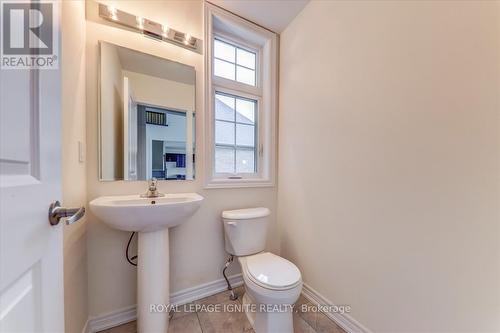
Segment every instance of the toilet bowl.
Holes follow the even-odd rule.
[[[268,208],[252,208],[222,212],[223,216],[225,235],[226,251],[237,257],[241,267],[246,292],[243,298],[243,303],[246,314],[256,333],[293,332],[293,305],[301,294],[302,282],[300,270],[290,261],[269,252],[264,252],[268,219],[270,212]]]
[[[239,258],[238,259],[242,268],[242,273],[247,294],[243,301],[246,309],[255,304],[255,307],[250,311],[246,311],[248,318],[256,332],[293,332],[293,310],[291,306],[294,304],[300,295],[302,287],[302,281],[300,272],[294,264],[287,260],[271,253],[265,252],[253,255]]]

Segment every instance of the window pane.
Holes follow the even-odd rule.
[[[231,94],[216,92],[215,97],[215,157],[214,167],[216,173],[255,173],[257,156],[255,150],[256,144],[256,122],[258,105],[256,100],[246,98]]]
[[[235,63],[235,54],[236,48],[233,46],[229,44],[222,42],[218,40],[214,40],[214,56],[217,58],[223,59],[230,62]]]
[[[237,51],[237,64],[243,66],[253,69],[255,69],[255,62],[256,58],[255,54],[238,48]]]
[[[216,121],[215,132],[215,143],[218,144],[223,144],[234,145],[235,141],[235,124],[233,123],[226,122],[220,121]]]
[[[233,148],[215,147],[215,173],[235,173],[235,152]]]
[[[255,71],[239,66],[235,66],[237,67],[236,74],[236,80],[239,82],[247,84],[254,86],[255,84]]]
[[[216,119],[223,120],[234,121],[235,117],[235,113],[234,109],[235,103],[235,98],[228,96],[216,93],[215,106],[215,115]]]
[[[238,122],[250,124],[254,124],[255,122],[255,111],[256,103],[257,102],[244,99],[236,99],[236,110],[237,112],[236,117],[236,121]]]
[[[215,59],[214,60],[214,75],[232,80],[235,80],[235,65],[221,60]]]
[[[255,146],[254,140],[255,132],[255,127],[252,125],[247,125],[237,124],[236,131],[236,144],[240,146],[244,146],[253,147]]]
[[[253,150],[245,150],[240,149],[236,150],[236,172],[239,173],[253,173],[256,171],[255,168],[255,151]]]

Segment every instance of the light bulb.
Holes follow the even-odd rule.
[[[137,27],[142,30],[144,29],[144,19],[141,17],[137,17],[136,19],[137,23]]]
[[[109,15],[109,16],[112,20],[117,21],[118,17],[117,19],[117,9],[115,7],[109,6],[107,8]]]
[[[162,35],[166,38],[168,35],[168,30],[169,30],[168,26],[164,25],[162,25],[162,29],[163,33]]]

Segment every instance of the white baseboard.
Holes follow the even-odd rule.
[[[344,313],[344,314],[337,312],[324,312],[324,314],[338,325],[348,333],[373,333],[349,315]],[[309,301],[315,305],[321,305],[334,306],[334,304],[304,282],[303,286],[302,293]]]
[[[93,333],[114,327],[136,320],[136,305],[132,305],[127,307],[111,312],[90,318],[87,322],[86,327],[88,328],[82,333]],[[170,299],[170,303],[176,305],[183,305],[202,298],[216,294],[228,289],[225,279],[220,279],[214,281],[176,292],[171,295]],[[232,287],[237,287],[243,284],[242,274],[238,274],[228,277]]]
[[[225,290],[227,290],[227,284],[225,279],[220,279],[214,281],[176,292],[171,295],[170,299],[170,303],[177,305],[182,305],[216,294]],[[228,277],[228,278],[232,287],[237,287],[243,285],[243,279],[241,273]]]
[[[89,319],[86,320],[88,321],[86,321],[84,326],[82,330],[82,333],[90,333],[89,330]]]
[[[123,308],[104,314],[90,318],[88,322],[88,332],[93,333],[97,332],[114,327],[136,320],[137,316],[136,311],[136,305],[132,305],[127,307]]]

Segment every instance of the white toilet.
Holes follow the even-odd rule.
[[[292,305],[296,302],[301,292],[302,286],[301,274],[298,268],[290,261],[268,252],[264,252],[266,240],[268,221],[270,213],[269,208],[251,208],[223,212],[222,216],[224,224],[225,238],[225,247],[227,252],[237,257],[241,266],[246,292],[243,298],[243,305],[248,309],[254,310],[245,312],[256,333],[273,333],[278,332],[289,333],[293,332],[293,326]]]

